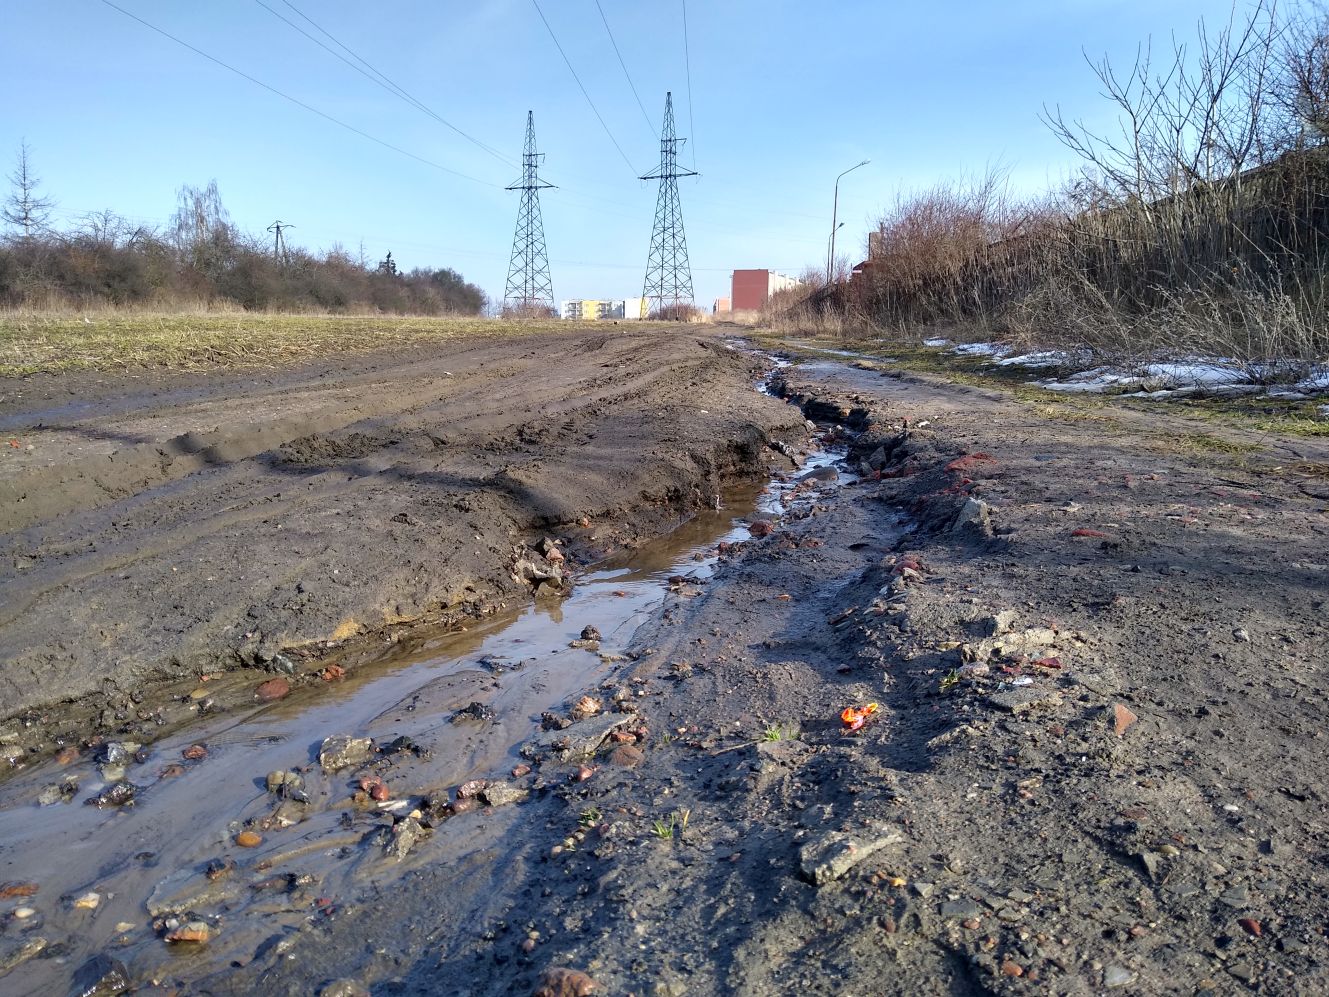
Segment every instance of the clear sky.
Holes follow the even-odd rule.
[[[1232,5],[1226,0],[931,0],[690,0],[676,0],[539,0],[539,5],[614,139],[601,127],[531,0],[289,0],[114,0],[123,9],[277,90],[428,163],[373,142],[232,73],[98,0],[0,0],[0,161],[7,171],[22,138],[63,226],[89,211],[111,208],[141,223],[164,224],[173,211],[177,187],[216,182],[235,223],[257,233],[277,219],[294,224],[291,243],[324,250],[337,242],[376,261],[390,250],[401,266],[453,267],[494,297],[502,296],[520,194],[502,190],[518,178],[526,111],[532,110],[550,189],[541,199],[556,299],[639,296],[655,212],[656,183],[635,179],[656,165],[665,91],[673,90],[682,163],[702,174],[679,183],[698,304],[726,294],[732,268],[768,268],[793,273],[825,261],[835,175],[864,158],[872,162],[841,181],[839,249],[860,255],[869,227],[899,191],[1002,164],[1022,191],[1055,183],[1074,161],[1038,119],[1045,102],[1092,121],[1111,120],[1081,51],[1130,64],[1140,41],[1192,36],[1197,20],[1224,21]],[[302,13],[450,124],[501,155],[501,160],[360,73],[291,27],[296,24],[335,49]],[[643,115],[614,50],[601,9],[646,111]]]

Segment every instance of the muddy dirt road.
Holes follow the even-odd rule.
[[[62,397],[3,403],[64,412],[19,442],[49,434],[104,470],[112,431],[166,451],[141,485],[84,486],[70,463],[45,520],[12,524],[12,585],[61,608],[68,651],[115,677],[72,710],[35,696],[4,735],[26,765],[0,789],[0,992],[49,993],[102,980],[104,992],[526,994],[640,994],[1314,993],[1329,988],[1329,824],[1323,780],[1329,556],[1329,460],[1315,441],[1252,439],[1222,450],[1191,423],[1019,404],[999,394],[820,361],[779,369],[770,385],[793,405],[752,390],[759,361],[707,336],[476,343],[455,354],[284,374],[262,383],[174,383],[135,410],[118,386],[67,385],[113,414],[99,417]],[[256,431],[225,460],[222,438],[168,440],[211,428],[181,414],[244,392],[249,415],[289,399],[281,444]],[[218,601],[174,599],[204,619],[183,630],[154,629],[173,566],[185,593],[218,585]],[[146,546],[177,490],[194,497],[194,539]],[[394,601],[428,619],[470,621],[465,634],[393,625]],[[112,604],[153,637],[111,629],[99,613]],[[82,806],[127,783],[136,805]],[[414,400],[394,408],[385,397],[409,369]],[[582,570],[572,563],[627,544],[641,549]],[[304,428],[341,407],[366,406],[335,427]],[[325,647],[345,621],[374,635]],[[878,708],[849,732],[840,711],[873,703]],[[39,762],[63,724],[73,751]],[[683,534],[641,541],[700,508]],[[570,594],[548,592],[560,572],[576,576]],[[773,474],[766,491],[724,486]],[[141,680],[179,668],[165,686]],[[521,612],[484,614],[503,600]]]

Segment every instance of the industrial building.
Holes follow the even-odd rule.
[[[566,300],[561,302],[560,317],[564,319],[577,320],[637,320],[645,317],[645,299],[639,297],[619,300],[586,299]]]
[[[759,310],[771,296],[781,291],[798,286],[801,282],[794,278],[768,270],[735,270],[732,274],[730,303],[734,311]]]

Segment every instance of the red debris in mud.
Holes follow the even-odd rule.
[[[390,796],[390,792],[385,783],[378,782],[368,788],[368,792],[371,798],[377,802],[382,802],[388,800]]]
[[[768,536],[775,532],[775,528],[773,524],[766,520],[756,520],[747,526],[751,535],[758,538]]]
[[[1138,716],[1127,707],[1122,704],[1118,703],[1114,705],[1114,729],[1117,736],[1119,737],[1123,736],[1127,729],[1138,720]]]
[[[963,456],[952,461],[945,465],[945,471],[954,473],[972,472],[988,464],[996,464],[997,460],[987,453],[979,452]]]
[[[530,765],[520,764],[511,769],[511,775],[515,778],[521,778],[527,775],[532,771]]]
[[[193,744],[182,750],[182,756],[187,760],[200,760],[206,757],[208,753],[207,748],[201,744]]]
[[[1238,920],[1238,924],[1251,935],[1255,937],[1262,937],[1262,927],[1260,922],[1256,919],[1247,917]]]
[[[269,702],[281,699],[290,693],[291,689],[290,684],[286,679],[278,677],[264,682],[257,687],[255,695],[260,701]]]
[[[77,760],[79,756],[78,748],[71,746],[67,746],[57,753],[54,760],[58,764],[64,766],[71,764]]]
[[[1051,669],[1061,669],[1063,665],[1059,657],[1053,656],[1035,660],[1031,663],[1036,666]]]
[[[1071,531],[1071,537],[1101,538],[1107,538],[1109,535],[1105,532],[1100,530],[1088,528],[1077,528]]]
[[[589,780],[595,773],[595,768],[583,765],[579,767],[574,777],[575,781],[582,782]]]
[[[31,882],[8,882],[0,885],[0,899],[7,899],[33,896],[38,892],[39,888],[38,884]]]
[[[184,767],[178,764],[171,764],[164,767],[159,774],[159,778],[175,778],[183,775],[185,771]]]
[[[868,719],[878,711],[879,707],[878,703],[870,703],[860,707],[851,706],[842,711],[841,718],[847,731],[857,731],[866,723]]]
[[[330,682],[344,678],[345,674],[345,669],[341,666],[333,664],[328,666],[320,672],[320,678],[326,682]]]

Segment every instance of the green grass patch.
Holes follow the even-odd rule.
[[[433,317],[302,315],[247,313],[196,314],[95,311],[87,314],[0,313],[0,377],[69,371],[150,368],[190,371],[223,367],[279,367],[330,356],[418,346],[467,337],[582,333],[601,325],[557,320],[514,321],[473,317]],[[644,327],[678,328],[676,324],[639,323]]]

